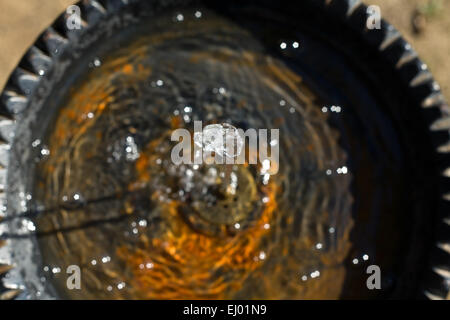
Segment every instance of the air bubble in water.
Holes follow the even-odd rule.
[[[226,123],[221,124],[212,124],[204,127],[203,132],[194,134],[194,143],[198,146],[202,148],[204,152],[215,153],[222,157],[235,158],[241,154],[244,143],[244,138],[241,132],[235,127]]]

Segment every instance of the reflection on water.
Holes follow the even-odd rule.
[[[343,262],[350,250],[349,231],[352,226],[351,211],[352,197],[349,190],[351,175],[346,165],[346,156],[338,143],[339,135],[327,122],[329,114],[341,112],[341,106],[326,106],[295,71],[279,59],[268,54],[261,43],[246,31],[206,10],[186,11],[170,16],[163,16],[148,24],[124,48],[93,60],[88,75],[69,95],[46,139],[35,146],[42,152],[33,200],[44,208],[59,208],[55,213],[40,216],[35,223],[39,230],[62,230],[53,235],[38,239],[44,260],[43,275],[54,283],[63,296],[78,298],[149,298],[172,299],[234,298],[292,299],[303,298],[337,298],[341,293],[347,269]],[[269,176],[260,165],[174,165],[169,155],[174,144],[170,139],[171,132],[180,127],[192,131],[195,120],[202,120],[204,125],[226,123],[242,129],[280,129],[279,141],[270,141],[280,147],[279,173]],[[65,285],[66,277],[58,271],[76,263],[82,268],[82,291],[68,291]],[[302,44],[294,39],[278,43],[280,50],[299,50]],[[257,157],[257,151],[247,147],[247,157]]]

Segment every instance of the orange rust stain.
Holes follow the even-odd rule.
[[[132,73],[133,71],[133,66],[130,64],[126,64],[128,65],[123,66],[123,73],[128,75]]]
[[[117,248],[117,256],[124,261],[126,267],[133,275],[130,285],[138,296],[148,299],[217,299],[230,298],[229,292],[237,290],[242,286],[242,279],[260,267],[261,263],[256,258],[261,250],[263,240],[270,231],[264,226],[272,221],[277,207],[276,198],[278,187],[275,183],[269,182],[268,186],[263,186],[261,190],[269,199],[265,205],[257,221],[242,232],[224,237],[213,237],[199,233],[186,224],[179,210],[182,203],[177,200],[172,200],[168,202],[159,203],[159,210],[163,218],[165,226],[162,232],[150,240],[146,234],[141,235],[139,245],[123,246]],[[131,184],[130,189],[150,180],[149,168],[158,156],[155,151],[165,137],[149,143],[136,162],[136,169],[138,182]],[[157,203],[160,195],[158,190],[148,196]],[[153,263],[151,269],[141,268],[149,263]],[[219,270],[228,277],[214,275]]]
[[[171,117],[171,128],[174,129],[180,128],[182,123],[182,120],[180,116],[173,116],[175,117]]]
[[[127,269],[133,273],[132,285],[140,296],[150,299],[154,298],[163,299],[218,299],[229,298],[229,290],[237,290],[241,287],[243,278],[258,268],[260,264],[255,258],[261,250],[261,241],[268,232],[263,226],[272,220],[274,212],[277,206],[275,198],[276,194],[276,188],[274,184],[268,184],[266,190],[269,200],[257,222],[242,233],[225,239],[212,237],[195,232],[183,221],[178,212],[179,203],[175,200],[162,205],[167,221],[170,225],[165,233],[156,238],[149,240],[145,235],[138,246],[129,247],[123,246],[117,249],[117,254],[125,262]],[[232,275],[231,279],[212,275],[219,270]],[[139,266],[152,262],[152,269],[147,269]]]

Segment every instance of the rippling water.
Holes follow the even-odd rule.
[[[53,235],[39,239],[44,261],[44,275],[54,283],[63,296],[82,298],[157,298],[180,299],[227,298],[263,299],[336,298],[340,296],[348,269],[344,263],[351,247],[349,232],[352,226],[351,207],[353,200],[350,190],[352,175],[347,167],[346,155],[339,143],[339,133],[328,122],[331,113],[339,116],[344,107],[327,105],[290,65],[266,51],[264,45],[249,32],[212,12],[198,9],[162,16],[148,24],[121,49],[92,60],[89,72],[67,98],[45,140],[40,143],[43,158],[39,165],[34,200],[45,209],[57,208],[52,214],[41,215],[36,222],[41,232],[57,230]],[[193,121],[202,120],[204,125],[226,123],[242,129],[279,129],[279,141],[272,141],[280,148],[279,171],[276,175],[265,175],[260,165],[174,165],[169,154],[175,143],[169,139],[174,129],[183,128],[193,131]],[[63,270],[72,263],[82,267],[82,291],[67,291],[64,278],[54,266]],[[294,38],[278,42],[279,50],[301,50],[302,43]],[[256,150],[247,147],[248,156],[256,156]]]

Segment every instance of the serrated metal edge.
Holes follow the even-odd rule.
[[[12,72],[6,85],[0,93],[0,222],[3,216],[3,211],[6,207],[6,195],[5,184],[3,179],[7,174],[10,146],[13,141],[15,124],[28,106],[29,101],[41,79],[47,76],[54,63],[58,61],[58,57],[67,47],[74,40],[96,24],[104,17],[115,12],[137,0],[106,0],[106,7],[96,0],[81,0],[74,4],[82,8],[81,29],[70,30],[65,27],[63,32],[58,32],[57,22],[61,20],[66,27],[69,15],[65,11],[56,19],[52,25],[42,32],[36,41],[22,58],[32,66],[32,70],[28,70],[18,67]],[[8,256],[9,252],[8,247],[9,240],[5,241],[0,240],[0,300],[22,298],[28,298],[27,290],[17,279],[17,274],[12,275],[14,268],[11,264],[12,259]],[[41,51],[42,43],[47,52]],[[0,224],[0,238],[3,232]],[[11,277],[7,279],[6,274]]]
[[[14,137],[15,122],[19,120],[21,114],[25,111],[32,96],[41,79],[46,76],[54,63],[58,61],[58,57],[75,37],[79,36],[93,24],[98,22],[100,17],[104,16],[114,8],[120,8],[128,4],[128,0],[107,0],[107,4],[111,3],[109,10],[101,5],[97,0],[82,0],[75,4],[84,9],[81,19],[81,30],[72,31],[67,29],[62,33],[58,31],[56,24],[58,20],[66,24],[68,17],[66,12],[62,13],[49,28],[40,35],[36,43],[32,45],[22,59],[28,62],[33,70],[25,70],[19,66],[12,72],[6,85],[0,95],[0,112],[5,116],[0,116],[0,222],[3,217],[2,211],[6,206],[6,192],[5,188],[9,157],[10,147]],[[15,277],[9,277],[14,268],[11,264],[12,259],[9,255],[8,245],[9,241],[0,240],[0,300],[8,300],[27,296],[26,290]],[[0,238],[4,230],[4,226],[0,225]],[[46,51],[41,50],[42,45]]]
[[[418,57],[416,52],[394,27],[382,19],[381,30],[375,30],[375,32],[382,32],[384,35],[378,44],[378,49],[382,54],[388,51],[391,47],[400,43],[404,43],[400,57],[395,63],[394,66],[398,71],[402,75],[408,76],[407,71],[408,67],[414,64],[418,64],[417,73],[404,84],[410,87],[414,88],[431,83],[427,94],[418,100],[418,105],[425,109],[436,108],[440,111],[440,116],[438,116],[429,123],[429,126],[432,137],[437,142],[436,155],[450,153],[450,145],[449,114],[443,111],[448,108],[448,104],[439,87],[433,78],[426,65]],[[363,23],[356,27],[350,23],[356,8],[363,8],[367,11],[367,5],[362,4],[355,7],[354,1],[350,0],[331,0],[327,1],[323,0],[318,1],[310,0],[309,3],[321,7],[326,8],[340,6],[350,12],[343,19],[347,20],[350,27],[361,35],[367,44],[372,44],[373,39],[369,39],[371,30],[367,29],[366,23]],[[423,294],[430,299],[448,299],[450,296],[450,289],[443,293],[439,287],[425,287],[423,290]],[[426,272],[438,274],[436,275],[441,278],[442,289],[444,287],[449,288],[450,281],[444,275],[443,270],[448,270],[450,266],[433,265],[433,261]],[[448,179],[446,180],[439,190],[445,190],[440,197],[443,202],[443,208],[448,208],[448,203],[450,200],[450,192],[448,189]],[[447,254],[450,260],[450,243],[440,242],[436,245]],[[440,212],[439,215],[443,217],[439,223],[448,227],[450,219],[447,212]],[[446,179],[450,178],[450,161],[446,157],[447,161],[442,176]],[[446,130],[448,134],[448,141],[443,144],[440,140],[442,136],[437,136]],[[438,238],[439,237],[448,239],[448,235],[437,234]],[[362,25],[364,29],[357,29]]]

